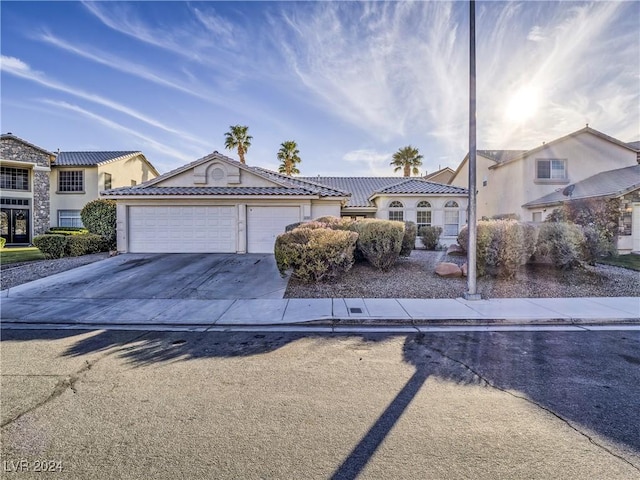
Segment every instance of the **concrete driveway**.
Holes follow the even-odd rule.
[[[280,277],[273,254],[124,254],[12,288],[8,292],[8,297],[24,297],[32,299],[184,299],[214,300],[219,299],[283,299],[288,279]]]

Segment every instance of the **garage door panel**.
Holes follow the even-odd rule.
[[[287,225],[300,221],[300,207],[247,207],[247,222],[248,226],[247,239],[247,251],[250,253],[273,253],[276,238],[279,234],[283,233]]]
[[[230,253],[236,252],[236,208],[232,206],[215,207],[208,206],[132,206],[129,209],[129,252],[136,253]]]

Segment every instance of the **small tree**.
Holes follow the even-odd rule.
[[[392,161],[390,165],[395,167],[394,172],[402,170],[404,177],[410,177],[413,172],[414,176],[419,174],[419,168],[422,164],[423,155],[419,154],[418,149],[409,145],[398,150],[392,157]]]
[[[85,205],[81,212],[81,218],[84,226],[91,233],[102,236],[108,244],[110,249],[116,249],[116,222],[117,218],[116,211],[116,202],[112,200],[102,199],[98,199],[90,202]]]
[[[245,155],[251,145],[252,136],[248,134],[248,126],[234,125],[236,126],[230,126],[230,131],[225,133],[225,148],[229,150],[237,150],[238,155],[241,163],[245,165]]]
[[[298,149],[295,141],[286,141],[282,143],[276,157],[281,161],[278,172],[290,176],[301,173],[297,167],[301,160]]]

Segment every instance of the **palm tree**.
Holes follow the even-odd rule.
[[[277,154],[277,158],[281,161],[278,171],[288,176],[301,173],[295,165],[301,162],[301,158],[299,156],[299,151],[295,141],[286,141],[281,144],[281,147]]]
[[[419,154],[418,149],[409,145],[400,149],[392,155],[393,160],[390,165],[395,166],[394,173],[402,169],[404,170],[404,177],[410,177],[412,173],[417,176],[419,173],[419,168],[422,164],[423,156]]]
[[[251,145],[252,136],[247,134],[248,126],[234,125],[236,126],[230,126],[230,131],[225,134],[225,149],[232,150],[237,149],[238,155],[242,164],[245,164],[245,154]]]

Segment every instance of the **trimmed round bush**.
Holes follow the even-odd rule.
[[[409,257],[412,251],[415,247],[415,245],[417,234],[417,226],[415,222],[409,221],[405,221],[404,232],[400,254],[400,256],[405,257]]]
[[[577,266],[580,262],[584,241],[584,236],[581,230],[577,225],[567,222],[549,222],[540,224],[536,248],[536,256],[550,259],[557,268],[562,269],[569,269]]]
[[[440,237],[443,231],[441,227],[435,226],[425,226],[421,227],[419,233],[422,243],[427,250],[435,250],[438,246]]]
[[[526,224],[513,220],[491,220],[487,221],[478,221],[477,226],[476,259],[476,271],[479,276],[489,274],[496,276],[511,277],[515,276],[518,268],[526,264],[535,252],[536,240],[536,230],[534,226]],[[464,226],[458,236],[458,243],[464,250],[468,252],[468,227]]]
[[[368,262],[374,267],[384,271],[388,269],[397,262],[401,251],[405,225],[404,227],[404,222],[374,219],[365,219],[353,223],[352,228],[358,233],[357,248]]]
[[[62,258],[65,254],[66,245],[68,236],[60,235],[48,235],[35,236],[32,243],[42,252],[45,257],[51,259]]]
[[[308,283],[326,280],[337,277],[350,269],[354,262],[353,254],[358,236],[356,233],[325,228],[307,228],[303,226],[280,235],[276,238],[275,247],[275,256],[278,268],[282,274],[291,271],[292,276]]]
[[[98,199],[90,202],[85,205],[81,212],[81,217],[83,224],[90,233],[96,234],[101,236],[109,243],[109,249],[115,249],[116,245],[116,202],[112,200],[102,199]]]
[[[108,250],[108,246],[106,240],[99,235],[93,234],[87,234],[83,235],[74,235],[68,236],[65,249],[65,254],[68,256],[80,256],[88,254],[97,253]]]

